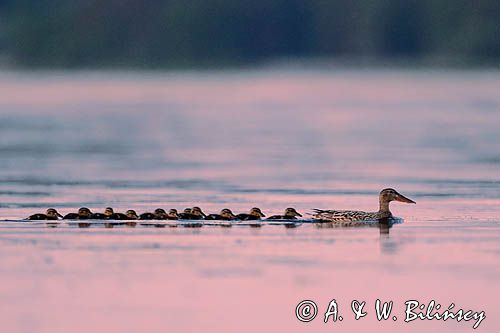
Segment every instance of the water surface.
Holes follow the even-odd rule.
[[[307,71],[266,70],[245,72],[165,73],[75,72],[0,73],[0,218],[19,219],[53,206],[65,213],[84,205],[98,211],[109,205],[121,210],[132,208],[140,211],[198,205],[210,213],[227,207],[239,213],[257,205],[267,214],[281,213],[289,205],[304,213],[313,208],[376,210],[379,190],[391,186],[417,201],[417,205],[392,204],[393,213],[406,221],[388,230],[376,228],[317,229],[308,224],[292,230],[279,227],[251,228],[153,229],[57,228],[0,223],[0,319],[9,332],[172,331],[176,332],[281,330],[286,331],[376,330],[383,331],[470,331],[473,323],[432,321],[403,323],[405,299],[417,299],[426,303],[434,299],[445,307],[454,301],[461,308],[486,311],[487,318],[478,329],[485,332],[498,331],[500,310],[496,297],[500,291],[500,135],[500,76],[499,72],[409,71]],[[323,325],[321,314],[310,324],[300,323],[294,316],[295,305],[303,299],[315,299],[322,312],[333,297],[339,302],[345,321]],[[393,300],[398,321],[377,322],[372,311],[376,299]],[[349,310],[351,299],[367,300],[369,316],[356,322]]]

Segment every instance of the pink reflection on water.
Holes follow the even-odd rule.
[[[312,208],[376,210],[378,190],[392,186],[416,200],[418,205],[392,204],[394,214],[405,218],[405,224],[395,225],[386,235],[377,228],[347,229],[316,229],[308,224],[290,231],[280,227],[216,229],[89,229],[32,227],[0,223],[0,309],[3,329],[8,332],[168,331],[177,332],[219,331],[223,332],[333,330],[470,332],[472,323],[440,322],[402,323],[402,302],[415,298],[424,302],[434,299],[446,307],[451,302],[468,309],[485,310],[488,317],[479,329],[492,333],[499,325],[499,232],[498,165],[496,161],[498,112],[493,109],[500,104],[497,75],[457,73],[271,72],[179,75],[72,73],[36,75],[4,74],[0,75],[0,113],[7,125],[2,127],[0,185],[1,218],[19,218],[55,205],[65,214],[84,204],[99,212],[108,204],[121,211],[131,208],[146,212],[158,207],[180,209],[197,204],[210,213],[225,207],[241,213],[257,205],[268,215],[281,213],[289,205],[304,213]],[[311,325],[298,322],[294,316],[295,305],[304,298],[316,300],[322,311],[333,297],[339,301],[344,322],[324,325],[319,316]],[[373,302],[378,298],[396,301],[397,322],[377,323],[373,315]],[[347,310],[352,299],[367,300],[369,317],[356,323]]]
[[[495,315],[500,309],[494,298],[498,291],[497,275],[499,269],[490,266],[497,258],[498,231],[483,231],[472,237],[462,230],[451,232],[438,229],[430,232],[425,231],[430,225],[420,224],[415,230],[404,225],[394,228],[389,236],[379,236],[378,229],[340,230],[319,230],[306,226],[293,230],[269,227],[259,230],[236,228],[227,230],[207,228],[196,231],[184,229],[92,229],[86,230],[68,229],[15,229],[15,241],[4,233],[0,237],[3,256],[1,293],[4,301],[0,303],[4,328],[24,332],[111,330],[130,332],[139,330],[158,331],[197,331],[201,329],[223,331],[287,330],[297,332],[309,329],[319,331],[368,329],[372,331],[470,331],[471,323],[441,322],[425,322],[403,323],[404,300],[417,299],[426,303],[433,298],[445,306],[452,302],[462,307],[486,311],[488,317],[480,328],[488,333],[500,323]],[[344,321],[325,325],[321,321],[321,315],[311,324],[299,323],[294,316],[295,305],[302,299],[314,299],[322,312],[333,297],[338,301]],[[373,302],[378,298],[393,300],[398,321],[378,323],[374,318]],[[349,307],[351,299],[367,300],[368,317],[359,321],[353,320]]]

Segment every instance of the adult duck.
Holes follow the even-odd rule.
[[[381,191],[379,195],[379,210],[375,212],[369,212],[349,210],[328,210],[314,209],[313,218],[321,222],[327,222],[343,224],[351,222],[368,221],[374,221],[384,219],[391,218],[392,214],[389,208],[390,202],[397,201],[405,203],[411,203],[415,204],[416,202],[402,195],[392,188],[386,188]]]

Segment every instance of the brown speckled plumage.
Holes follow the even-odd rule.
[[[370,212],[346,210],[328,210],[314,209],[312,215],[315,220],[319,223],[327,223],[347,226],[364,223],[370,221],[378,221],[376,220],[391,218],[392,214],[389,209],[389,203],[392,201],[398,201],[408,203],[416,203],[413,201],[403,196],[393,189],[389,188],[381,191],[379,197],[379,211],[375,212]]]

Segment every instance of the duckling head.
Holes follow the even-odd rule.
[[[203,212],[202,211],[200,207],[196,207],[196,206],[191,209],[191,214],[196,215],[194,216],[199,216],[206,217],[206,214]]]
[[[297,216],[302,217],[302,215],[295,210],[296,209],[290,207],[285,210],[285,214],[283,214],[287,217],[293,217]]]
[[[91,210],[85,207],[83,207],[78,210],[78,215],[82,217],[91,217],[89,216],[93,213],[90,211]]]
[[[183,212],[185,214],[191,214],[192,213],[192,209],[190,208],[185,208]]]
[[[234,218],[235,216],[230,209],[229,209],[226,208],[221,210],[220,215],[225,218]]]
[[[250,210],[249,215],[260,217],[265,217],[265,216],[262,212],[260,208],[255,207]]]
[[[52,208],[48,208],[50,209],[47,209],[46,214],[49,217],[55,217],[53,218],[62,217],[60,218],[64,217],[59,213],[58,213],[56,209]]]
[[[127,210],[125,215],[129,218],[133,219],[137,219],[138,218],[137,214],[135,210]]]
[[[395,190],[391,188],[386,188],[381,191],[379,195],[379,199],[381,206],[383,205],[387,205],[392,201],[397,201],[407,203],[411,203],[415,204],[416,202],[402,195]]]
[[[107,207],[104,212],[104,215],[108,216],[108,217],[113,215],[114,213],[114,212],[113,208],[109,207]]]
[[[166,211],[164,209],[158,208],[159,209],[155,209],[154,214],[159,215],[166,215]]]
[[[177,218],[178,216],[178,211],[175,209],[170,209],[167,215],[170,217],[172,217]]]

